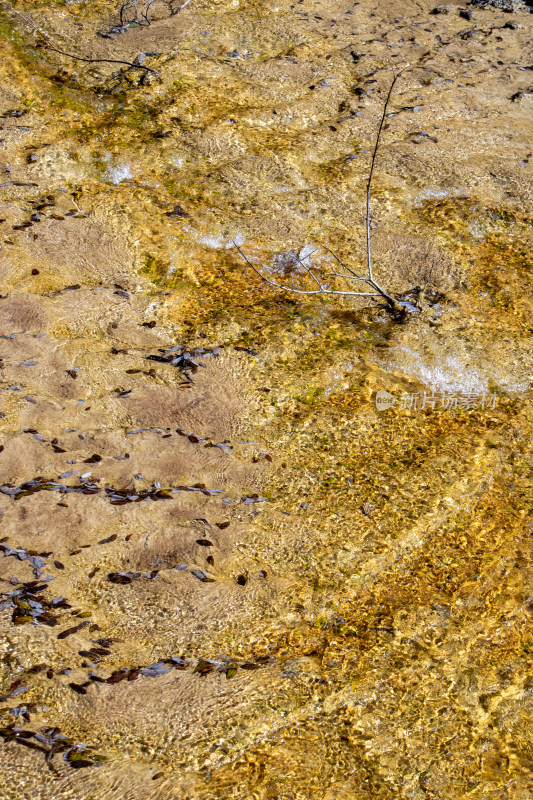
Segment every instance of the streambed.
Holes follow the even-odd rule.
[[[2,4],[3,60],[0,325],[1,345],[0,620],[2,628],[0,759],[7,798],[243,798],[382,800],[462,797],[525,800],[532,791],[531,461],[533,353],[531,345],[531,15],[476,7],[470,20],[456,3],[438,8],[425,2],[388,3],[193,1],[173,17],[161,6],[151,23],[112,33],[118,10],[111,2],[24,3]],[[394,61],[404,67],[379,151],[373,197],[375,271],[390,292],[410,298],[418,309],[399,323],[371,299],[299,297],[265,286],[240,258],[234,243],[275,277],[317,245],[329,247],[345,263],[361,270],[365,186],[369,157]],[[135,61],[141,52],[152,73],[104,60]],[[395,402],[381,411],[376,393],[387,392]],[[77,62],[56,50],[101,62]],[[39,47],[45,32],[56,51]]]

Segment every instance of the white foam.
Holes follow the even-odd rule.
[[[457,189],[444,189],[430,188],[421,189],[421,190],[415,193],[409,192],[405,195],[406,199],[414,205],[424,203],[425,201],[443,199],[456,197],[464,193],[464,191]]]
[[[230,236],[226,235],[221,236],[213,234],[201,234],[200,232],[188,227],[184,227],[187,233],[190,233],[196,241],[214,249],[229,249],[236,245],[240,247],[244,244],[245,238],[243,234],[238,232]]]
[[[458,355],[441,355],[435,354],[431,357],[427,357],[407,347],[403,346],[395,349],[385,365],[387,369],[400,371],[403,375],[417,381],[432,391],[445,394],[484,394],[489,392],[491,387],[496,385],[503,390],[511,392],[523,392],[529,388],[529,381],[517,381],[500,367],[489,363],[469,363],[468,357],[462,358]]]
[[[131,180],[133,177],[131,166],[125,162],[116,162],[113,157],[109,152],[105,152],[102,161],[104,180],[117,184],[118,184],[125,180]]]
[[[129,180],[133,178],[131,167],[127,164],[119,164],[115,166],[108,169],[108,174],[109,180],[115,184],[118,184],[125,180]]]

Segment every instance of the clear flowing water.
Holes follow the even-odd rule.
[[[454,798],[527,800],[533,791],[531,523],[531,193],[530,14],[475,8],[470,21],[455,3],[434,14],[432,3],[251,2],[194,0],[171,17],[172,3],[153,3],[152,22],[117,31],[119,7],[109,2],[18,2],[1,5],[3,95],[0,108],[1,344],[0,558],[2,798],[352,800]],[[237,250],[271,279],[311,280],[301,265],[337,265],[328,248],[354,271],[364,271],[364,197],[370,156],[394,63],[403,68],[386,120],[373,187],[373,254],[378,281],[417,307],[398,323],[374,300],[290,294],[263,283]]]

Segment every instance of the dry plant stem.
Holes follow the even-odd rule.
[[[129,10],[132,6],[137,5],[133,2],[128,2],[130,3],[123,3],[120,9],[120,23],[123,27],[126,24],[125,19],[125,12]]]
[[[175,15],[177,14],[191,2],[191,0],[185,0],[176,10],[172,10],[172,2],[171,5],[171,15]]]
[[[341,290],[332,290],[319,281],[317,277],[312,273],[310,269],[304,266],[301,259],[299,263],[303,265],[305,270],[312,278],[317,285],[317,289],[313,290],[303,290],[277,283],[264,275],[247,257],[237,244],[233,242],[234,247],[251,269],[258,274],[261,279],[270,285],[282,290],[303,295],[312,295],[325,294],[343,296],[388,296],[381,290],[374,292],[353,292]],[[355,279],[362,280],[368,283],[368,279],[360,278],[353,276],[345,276],[339,275],[339,277],[354,277]]]
[[[120,22],[121,26],[130,25],[134,23],[140,24],[144,21],[149,25],[151,24],[151,20],[148,15],[150,8],[156,0],[146,0],[144,13],[140,17],[138,9],[138,0],[132,0],[132,2],[123,3],[120,10]],[[133,19],[126,21],[125,16],[125,12],[129,10],[133,8]]]
[[[369,280],[373,281],[372,265],[371,260],[371,233],[370,229],[371,225],[370,207],[371,187],[373,174],[380,138],[392,92],[399,75],[395,74],[388,93],[385,103],[377,134],[375,146],[373,151],[370,169],[366,189],[366,242],[367,264]]]
[[[133,68],[140,69],[157,75],[158,73],[154,69],[138,64],[122,60],[99,58],[87,58],[68,53],[52,46],[48,41],[42,46],[57,53],[72,59],[82,61],[88,63],[97,63],[101,62],[123,64]]]
[[[130,0],[122,4],[119,14],[120,18],[120,26],[124,28],[134,23],[141,24],[144,22],[151,26],[152,20],[149,16],[150,7],[158,0],[145,0],[145,7],[143,13],[139,12],[139,0]],[[175,9],[173,0],[166,0],[166,5],[171,16],[175,16],[192,1],[186,0]],[[133,16],[128,20],[125,13],[133,9]]]
[[[26,22],[42,38],[41,42],[37,44],[37,47],[43,47],[72,59],[89,63],[96,63],[101,62],[123,64],[133,68],[140,69],[157,75],[158,73],[154,69],[127,61],[110,59],[86,58],[69,53],[54,47],[49,40],[49,35],[38,28],[32,18],[22,14],[7,4],[7,8]]]
[[[367,276],[358,276],[354,270],[346,265],[325,245],[324,248],[342,268],[343,272],[339,272],[334,266],[331,272],[321,274],[326,278],[331,277],[364,282],[373,291],[359,292],[332,289],[321,281],[313,271],[313,267],[308,267],[302,262],[314,253],[307,254],[304,259],[297,260],[307,274],[316,285],[316,289],[305,290],[281,284],[264,275],[262,271],[256,267],[235,242],[233,242],[234,247],[246,263],[263,281],[272,286],[279,289],[302,295],[317,295],[322,294],[344,296],[375,297],[382,297],[392,312],[403,314],[405,310],[397,300],[389,294],[375,281],[372,268],[371,245],[371,220],[370,205],[372,181],[380,139],[392,93],[399,74],[395,74],[388,92],[377,132],[376,140],[372,155],[369,173],[366,185],[366,247],[361,246],[366,253],[367,269]]]

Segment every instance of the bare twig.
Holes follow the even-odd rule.
[[[157,71],[149,67],[123,60],[103,58],[88,58],[75,55],[61,50],[55,47],[46,41],[42,46],[64,56],[72,59],[89,63],[101,63],[99,62],[110,63],[123,64],[133,68],[139,69],[158,75]]]
[[[125,22],[125,12],[131,8],[136,6],[135,0],[132,0],[132,2],[127,2],[123,3],[120,9],[120,23],[122,27],[129,23]]]
[[[269,277],[248,258],[237,244],[233,243],[235,248],[246,264],[268,284],[278,289],[302,295],[327,295],[369,297],[380,297],[385,300],[390,310],[397,314],[405,312],[405,308],[376,282],[373,274],[371,250],[371,215],[370,208],[372,181],[380,139],[389,104],[393,90],[399,75],[395,73],[387,95],[377,132],[376,140],[372,155],[366,187],[366,213],[365,217],[366,237],[366,247],[359,245],[366,253],[367,276],[357,274],[355,270],[343,263],[338,256],[327,247],[323,246],[326,251],[335,259],[340,268],[332,266],[330,272],[319,271],[320,278],[316,273],[319,268],[305,265],[303,261],[311,256],[315,250],[296,261],[317,287],[313,289],[305,289],[287,285],[278,282]],[[367,285],[371,291],[359,292],[341,289],[333,289],[323,282],[323,278],[336,278],[348,281],[358,281]]]
[[[324,248],[340,265],[342,267],[350,273],[353,277],[357,277],[355,272],[350,268],[345,265],[338,257],[337,255],[326,246],[324,244]],[[363,278],[359,278],[357,279],[364,280],[364,278]]]
[[[148,13],[155,0],[147,0],[146,6],[143,17],[142,18],[146,21],[148,25],[151,25],[151,21],[148,15]]]
[[[8,185],[21,186],[27,186],[34,187],[38,186],[38,184],[33,182],[22,182],[20,181],[10,180],[8,181],[0,184],[0,188],[1,188]]]
[[[383,292],[355,292],[334,290],[330,289],[318,280],[314,275],[312,276],[319,287],[315,290],[303,290],[277,283],[263,274],[248,258],[237,244],[233,242],[234,247],[251,269],[262,278],[265,282],[274,287],[282,290],[303,295],[316,295],[323,294],[349,296],[379,296]]]
[[[168,3],[171,13],[172,16],[177,14],[187,6],[191,1],[192,0],[186,0],[179,6],[174,10],[174,0],[170,0],[170,2]]]
[[[385,103],[376,138],[376,141],[372,156],[370,169],[366,189],[366,240],[367,262],[368,274],[371,281],[373,278],[371,256],[371,235],[370,231],[371,225],[370,210],[371,187],[373,174],[380,138],[392,92],[399,75],[395,73],[390,87]]]
[[[143,21],[150,25],[152,20],[149,16],[149,10],[156,0],[145,0],[145,4],[144,11],[139,11],[139,0],[131,0],[122,4],[119,14],[120,18],[120,24],[122,28],[126,27],[133,24],[142,24]],[[133,8],[133,14],[131,19],[126,19],[126,12],[131,10]]]
[[[119,17],[120,21],[119,25],[113,27],[107,32],[100,34],[109,37],[123,33],[132,25],[140,25],[144,24],[151,25],[154,19],[150,14],[150,10],[153,5],[159,2],[158,0],[131,0],[127,0],[120,6]],[[162,4],[167,8],[169,16],[175,16],[189,4],[192,0],[186,0],[176,7],[173,0],[161,0]]]

